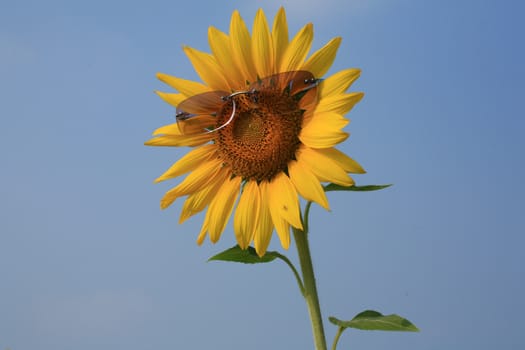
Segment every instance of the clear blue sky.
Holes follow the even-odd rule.
[[[182,201],[163,212],[158,208],[161,195],[177,181],[155,185],[151,182],[186,150],[143,147],[153,129],[173,121],[174,111],[152,92],[168,89],[154,77],[157,71],[195,80],[196,76],[180,47],[185,44],[206,51],[209,24],[227,31],[231,12],[237,8],[251,26],[259,1],[3,1],[0,7],[0,349],[24,350],[195,349],[312,349],[307,312],[290,271],[281,263],[253,266],[205,262],[208,257],[235,243],[229,227],[218,245],[194,245],[202,217],[198,217],[181,226],[177,224]],[[324,314],[348,318],[365,309],[404,315],[418,325],[423,332],[416,334],[347,331],[341,339],[339,349],[525,349],[524,208],[525,61],[523,3],[519,1],[481,1],[326,0],[322,1],[283,1],[293,34],[306,22],[314,22],[316,49],[336,35],[344,39],[332,71],[359,66],[364,72],[354,88],[367,94],[350,115],[350,140],[341,148],[362,163],[369,173],[356,177],[358,184],[395,183],[391,189],[369,194],[330,193],[331,214],[316,206],[312,211],[312,246]],[[263,7],[271,19],[281,3],[268,0]],[[326,323],[328,338],[332,339],[336,329]],[[281,250],[275,238],[270,248]],[[296,261],[293,248],[287,254]]]

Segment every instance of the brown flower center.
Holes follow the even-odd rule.
[[[226,126],[217,131],[217,136],[215,140],[218,146],[220,158],[232,169],[233,174],[247,180],[251,179],[259,181],[272,178],[281,171],[286,171],[288,162],[295,159],[295,154],[300,144],[298,136],[301,128],[304,111],[299,108],[297,99],[277,89],[263,89],[253,94],[242,94],[232,97],[235,104],[235,114],[233,120]],[[224,105],[217,118],[218,125],[222,125],[228,121],[232,115],[233,103],[229,103]]]

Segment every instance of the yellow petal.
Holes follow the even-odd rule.
[[[157,128],[153,133],[153,135],[171,135],[182,136],[180,129],[177,123],[173,123]]]
[[[247,80],[253,83],[256,79],[256,71],[253,63],[251,43],[251,39],[250,34],[245,24],[238,11],[236,9],[232,15],[230,26],[230,43],[231,41],[232,54],[236,63],[236,68],[242,72],[245,81]]]
[[[201,246],[206,236],[208,229],[208,224],[209,220],[208,215],[206,215],[202,225],[201,230],[199,234],[197,240],[197,244]]]
[[[339,164],[319,151],[304,146],[297,154],[297,161],[303,163],[321,182],[330,182],[344,186],[350,186],[354,184],[354,182]]]
[[[188,47],[184,47],[184,51],[190,60],[195,70],[202,80],[209,86],[211,90],[222,90],[229,91],[230,87],[221,68],[213,56],[207,53]]]
[[[214,116],[208,115],[200,115],[196,118],[191,118],[198,122],[186,126],[182,129],[191,132],[186,135],[182,134],[181,127],[178,123],[174,123],[163,126],[156,129],[153,133],[154,136],[175,136],[188,138],[191,137],[195,137],[203,135],[205,139],[210,140],[214,137],[213,133],[209,133],[203,132],[206,126],[215,124],[216,120]],[[199,132],[195,134],[190,133],[196,128]]]
[[[215,193],[212,193],[211,189],[215,187],[216,183],[207,186],[205,189],[193,194],[189,195],[184,202],[179,219],[179,224],[181,224],[194,215],[202,211],[211,201],[214,197]]]
[[[280,72],[294,71],[299,70],[302,66],[311,46],[313,38],[313,25],[310,23],[301,29],[294,38],[289,44],[283,56],[279,71]]]
[[[348,124],[349,121],[336,113],[324,113],[320,114],[316,113],[313,118],[309,119],[305,126],[301,130],[299,137],[302,143],[311,148],[327,148],[335,146],[337,144],[342,142],[348,138],[349,134],[340,130]]]
[[[327,148],[333,147],[338,144],[345,141],[349,136],[349,134],[345,132],[338,130],[335,131],[331,130],[328,132],[321,128],[315,130],[315,124],[312,123],[310,129],[301,131],[300,139],[303,144],[309,147],[318,149]]]
[[[183,94],[179,93],[166,93],[158,91],[155,91],[156,94],[164,100],[164,101],[173,106],[176,107],[183,101],[188,98],[187,97],[187,96]]]
[[[352,107],[360,101],[364,95],[362,92],[354,92],[354,93],[334,95],[326,98],[321,99],[318,104],[316,110],[317,113],[329,112],[333,112],[344,115],[352,109]]]
[[[242,249],[246,249],[249,245],[253,237],[256,226],[257,228],[260,203],[260,199],[259,188],[256,181],[249,181],[244,186],[234,217],[234,231],[239,245]]]
[[[282,60],[282,58],[288,46],[289,38],[288,33],[288,29],[285,10],[282,6],[277,13],[274,19],[272,30],[272,37],[274,49],[275,59],[275,67],[280,67]]]
[[[279,202],[272,202],[271,189],[271,184],[266,181],[262,181],[260,184],[261,193],[267,193],[268,199],[267,203],[269,208],[272,221],[275,228],[281,244],[284,249],[288,249],[290,244],[290,225],[280,214],[280,207]]]
[[[320,83],[318,88],[319,90],[319,95],[321,99],[334,95],[338,95],[343,93],[350,87],[353,82],[359,78],[361,71],[360,69],[350,68],[339,72],[327,78]]]
[[[272,75],[273,71],[274,63],[273,41],[272,40],[266,18],[262,9],[258,9],[253,25],[252,44],[252,54],[256,71],[259,77],[263,78]]]
[[[185,201],[181,211],[179,222],[181,224],[190,217],[202,211],[205,207],[209,205],[213,198],[215,198],[217,192],[219,188],[227,179],[230,175],[230,171],[225,169],[221,170],[214,181],[213,181],[198,192],[189,195]]]
[[[336,54],[341,42],[341,38],[338,37],[331,40],[323,47],[314,53],[304,64],[302,69],[310,72],[317,78],[322,77],[328,71],[332,64],[336,56]]]
[[[272,237],[273,227],[274,227],[269,207],[269,201],[268,186],[260,186],[260,201],[259,218],[258,223],[256,227],[253,240],[254,244],[257,254],[261,257],[265,254]]]
[[[176,147],[187,146],[192,147],[201,145],[206,143],[213,139],[212,133],[206,133],[193,136],[177,135],[172,135],[158,136],[151,139],[143,143],[148,146],[161,146]]]
[[[215,151],[218,147],[214,144],[210,144],[195,149],[189,152],[170,167],[168,170],[155,180],[156,183],[179,176],[190,171],[194,170],[195,168],[215,155]]]
[[[317,151],[332,159],[344,169],[348,173],[364,174],[366,172],[360,164],[353,159],[349,157],[344,153],[334,148],[327,148],[325,149],[318,149]]]
[[[198,94],[206,92],[210,90],[206,85],[193,81],[179,78],[165,74],[161,73],[157,73],[157,78],[163,82],[167,84],[181,93],[188,97]]]
[[[241,90],[245,85],[245,80],[243,74],[240,72],[232,55],[232,51],[230,39],[228,35],[219,30],[214,27],[210,27],[208,31],[208,41],[212,52],[217,61],[222,68],[232,90]]]
[[[301,162],[293,161],[288,164],[288,169],[291,181],[303,198],[309,201],[316,202],[324,208],[329,210],[329,204],[325,193],[317,177],[305,166]]]
[[[349,123],[349,119],[345,118],[340,114],[336,112],[320,112],[316,111],[311,119],[307,123],[303,121],[303,127],[307,127],[309,123],[322,123],[330,127],[334,130],[338,130],[344,127]]]
[[[178,185],[174,188],[168,191],[161,200],[161,208],[164,209],[171,205],[178,197],[184,196],[194,192],[197,192],[215,179],[222,167],[222,161],[218,159],[213,159],[201,164],[193,171]]]
[[[289,178],[285,173],[281,172],[275,176],[269,184],[270,206],[277,210],[279,215],[293,226],[302,230],[302,224],[300,215],[299,200],[297,192]]]
[[[210,235],[210,239],[214,244],[219,240],[220,236],[224,230],[232,212],[233,207],[238,196],[240,188],[241,179],[239,176],[226,181],[217,193],[216,197],[211,202],[207,212],[209,216],[208,231]]]

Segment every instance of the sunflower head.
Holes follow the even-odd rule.
[[[187,47],[183,48],[203,82],[195,82],[158,73],[159,79],[171,86],[177,93],[157,93],[167,102],[176,107],[176,122],[157,129],[147,145],[160,146],[189,146],[193,148],[156,180],[161,181],[188,174],[181,183],[166,193],[161,202],[161,207],[166,208],[179,197],[186,197],[179,222],[207,209],[197,242],[201,244],[207,235],[213,243],[217,241],[234,211],[234,231],[239,247],[246,248],[253,242],[258,255],[264,255],[275,229],[283,247],[287,249],[290,242],[290,226],[302,229],[299,195],[328,209],[328,202],[321,183],[330,182],[344,186],[352,186],[354,182],[348,173],[364,173],[363,167],[334,147],[349,136],[342,130],[349,122],[344,116],[362,97],[363,93],[347,93],[347,89],[359,76],[359,69],[346,69],[322,80],[334,60],[341,38],[335,38],[309,56],[313,35],[313,27],[308,23],[289,41],[285,11],[281,8],[275,17],[271,31],[262,10],[257,11],[251,35],[237,10],[232,14],[229,35],[210,26],[209,32],[210,54]]]

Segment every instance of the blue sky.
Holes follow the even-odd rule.
[[[234,244],[233,232],[229,226],[218,245],[195,246],[202,216],[177,225],[182,201],[161,212],[159,198],[177,181],[154,185],[152,181],[187,150],[143,147],[153,129],[173,121],[174,110],[155,95],[153,90],[170,90],[154,78],[157,71],[197,80],[181,48],[183,44],[208,51],[207,29],[210,24],[227,31],[231,12],[236,8],[250,25],[260,4],[254,1],[185,1],[89,1],[14,1],[2,3],[0,16],[0,112],[2,136],[0,142],[0,349],[225,349],[312,349],[307,311],[290,273],[282,263],[254,266],[204,262],[210,256]],[[365,309],[402,314],[418,325],[422,333],[412,334],[347,331],[340,341],[339,349],[524,349],[525,291],[523,253],[525,226],[523,221],[525,125],[523,107],[525,71],[523,4],[518,1],[478,1],[329,0],[323,1],[268,1],[262,7],[271,19],[281,4],[286,7],[291,35],[308,22],[314,22],[316,49],[335,35],[344,39],[331,72],[350,67],[362,68],[362,76],[352,89],[366,92],[364,100],[350,113],[349,140],[340,148],[363,164],[369,173],[355,177],[358,184],[395,183],[391,189],[369,194],[329,193],[332,213],[315,206],[311,212],[312,247],[324,315],[348,318]],[[332,339],[336,329],[326,323],[328,339]],[[282,250],[274,239],[270,249]],[[296,262],[293,246],[287,254]]]

